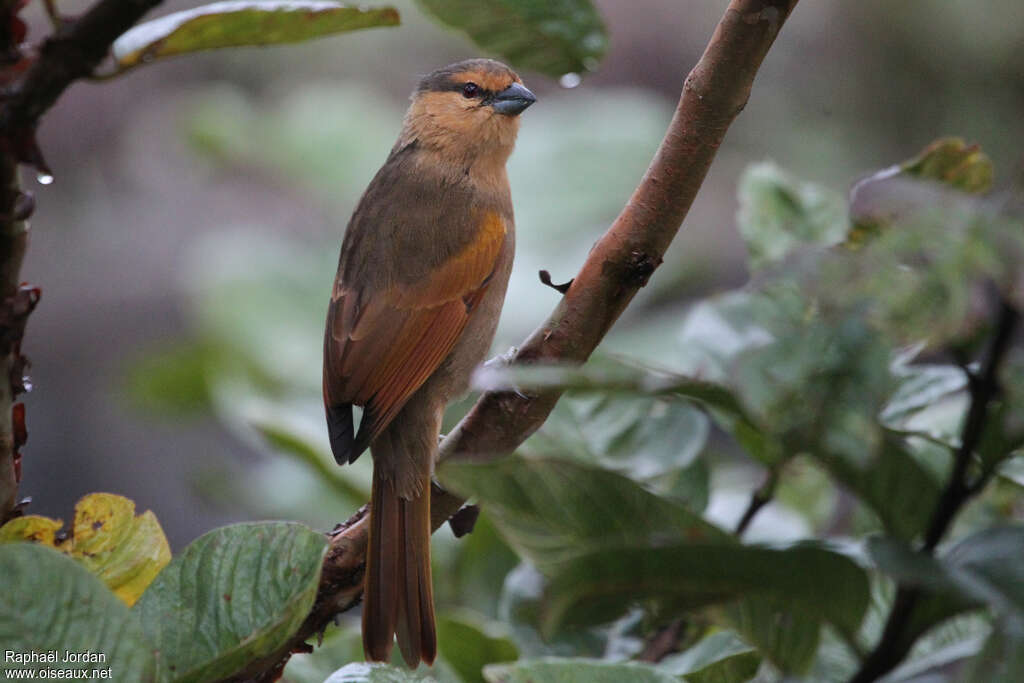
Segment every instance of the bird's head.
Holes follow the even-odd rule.
[[[459,158],[470,162],[482,156],[504,163],[513,148],[519,124],[518,115],[537,99],[524,85],[516,73],[502,63],[487,59],[472,59],[449,65],[422,78],[412,96],[412,102],[405,119],[403,138],[414,139],[423,146],[437,150],[452,160]]]

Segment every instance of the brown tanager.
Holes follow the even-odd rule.
[[[483,359],[492,343],[512,265],[514,245],[513,209],[505,166],[519,130],[518,115],[536,99],[509,67],[492,60],[476,59],[455,63],[423,77],[414,93],[397,142],[363,195],[346,229],[326,321],[323,387],[331,447],[338,463],[352,462],[369,446],[374,463],[363,611],[363,644],[368,660],[388,661],[396,635],[404,660],[412,667],[434,660],[437,649],[430,564],[430,485],[443,413],[448,402],[466,391],[471,372]],[[357,432],[354,428],[352,405],[364,408]]]

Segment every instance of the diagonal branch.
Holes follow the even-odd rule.
[[[730,124],[746,105],[757,70],[798,0],[732,0],[700,60],[685,80],[680,100],[667,132],[647,172],[621,214],[594,247],[552,315],[523,343],[513,362],[523,364],[539,361],[584,362],[659,264],[689,210]],[[562,392],[547,389],[529,397],[510,392],[487,392],[441,444],[441,458],[468,457],[493,457],[511,453],[544,423]],[[367,537],[366,518],[355,518],[346,526],[333,534],[315,609],[288,645],[275,654],[249,667],[239,680],[272,680],[273,672],[279,672],[292,652],[308,649],[304,641],[323,630],[336,611],[354,605],[360,596]],[[431,503],[435,530],[466,502],[459,495],[434,488]]]

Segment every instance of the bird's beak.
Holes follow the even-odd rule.
[[[536,101],[536,97],[529,89],[518,83],[513,83],[512,85],[495,95],[492,104],[495,111],[501,114],[512,116],[518,115]]]

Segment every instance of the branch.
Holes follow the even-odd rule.
[[[17,513],[20,456],[18,450],[25,438],[24,409],[13,401],[23,388],[21,380],[27,361],[21,354],[20,345],[27,318],[39,297],[39,290],[20,286],[20,272],[28,240],[27,219],[32,210],[32,197],[18,188],[18,162],[30,162],[42,170],[47,170],[35,140],[35,131],[40,118],[74,80],[90,75],[107,54],[113,41],[161,0],[102,0],[77,20],[66,22],[46,40],[22,78],[2,93],[0,109],[0,524]],[[7,80],[26,62],[10,34],[3,32],[0,36],[0,54],[5,55]],[[0,25],[9,26],[18,7],[16,3],[5,2],[0,13]]]
[[[18,500],[18,486],[20,478],[20,464],[18,460],[19,432],[15,424],[15,411],[16,379],[20,384],[21,370],[20,342],[27,312],[19,316],[18,294],[20,270],[27,245],[27,225],[15,215],[20,193],[18,186],[16,162],[8,155],[0,155],[0,525],[14,514]]]
[[[999,392],[999,369],[1008,349],[1020,315],[1004,298],[1000,297],[1000,307],[995,333],[980,375],[971,378],[968,385],[971,398],[967,416],[961,434],[961,444],[956,454],[950,478],[937,503],[924,538],[922,552],[931,555],[966,502],[981,490],[990,472],[983,472],[976,482],[968,482],[968,469],[985,429],[990,404]],[[917,637],[907,629],[922,593],[917,587],[902,585],[898,590],[882,635],[875,648],[864,660],[859,671],[851,678],[851,683],[869,683],[889,672],[903,660]]]
[[[747,103],[756,72],[797,0],[731,0],[704,53],[684,83],[680,100],[662,143],[636,191],[609,230],[599,240],[550,317],[521,346],[513,362],[523,364],[541,361],[584,362],[659,264],[687,214],[730,124]],[[486,392],[440,445],[441,459],[461,457],[488,458],[511,453],[544,423],[562,392],[546,389],[528,397],[511,392]],[[272,680],[270,671],[279,671],[292,652],[306,650],[305,641],[325,628],[334,613],[321,606],[352,605],[362,590],[362,569],[368,533],[366,520],[360,518],[333,536],[317,603],[309,617],[286,647],[257,666],[247,668],[249,680]],[[436,530],[464,504],[463,497],[434,487],[431,500],[432,522]]]
[[[737,537],[742,537],[758,512],[773,499],[778,481],[779,473],[778,469],[774,468],[769,472],[767,477],[760,487],[753,492],[749,501],[748,505],[738,523],[734,532]]]
[[[34,131],[42,114],[47,111],[70,84],[76,80],[90,76],[107,55],[114,40],[131,27],[162,0],[102,0],[77,19],[64,21],[60,28],[45,40],[37,58],[24,77],[8,94],[0,113],[0,138],[7,140]]]

